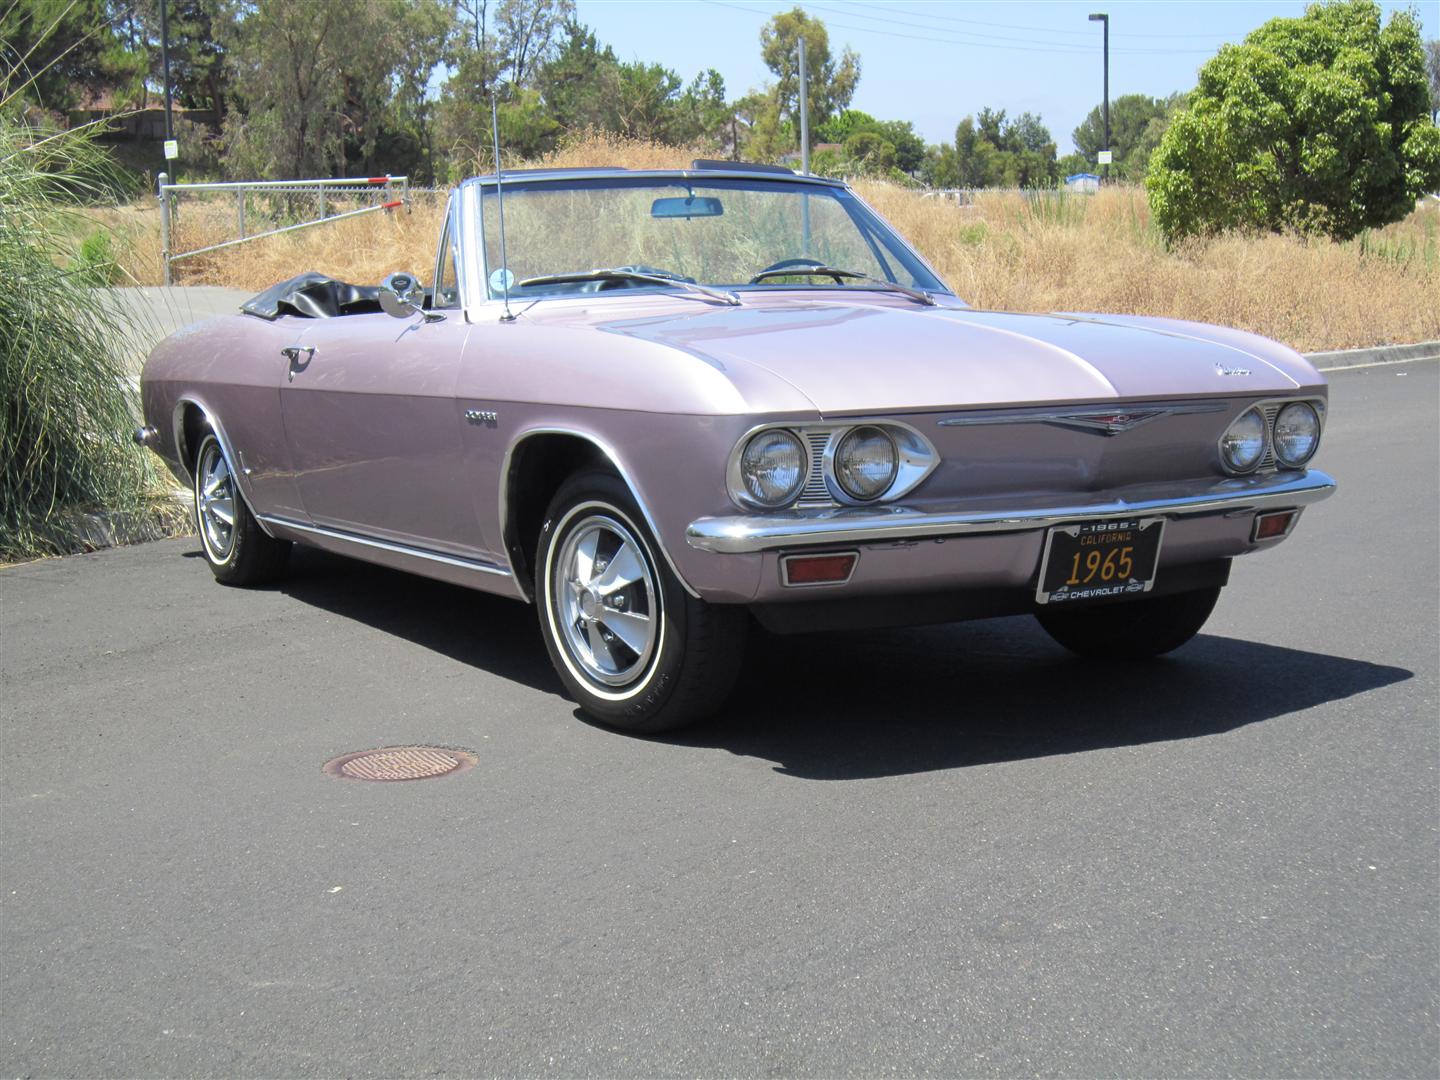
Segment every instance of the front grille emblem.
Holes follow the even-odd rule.
[[[1060,414],[1046,418],[1046,422],[1068,427],[1092,431],[1109,436],[1118,435],[1150,422],[1168,414],[1169,410],[1155,409],[1112,412],[1087,412],[1071,414]]]

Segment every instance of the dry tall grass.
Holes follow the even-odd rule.
[[[959,295],[976,306],[1023,311],[1101,311],[1171,316],[1240,327],[1310,350],[1440,339],[1440,203],[1431,200],[1404,221],[1345,244],[1287,236],[1233,236],[1167,249],[1152,226],[1143,190],[1111,187],[1095,195],[983,193],[969,206],[926,198],[899,186],[859,180],[856,190],[918,248]],[[375,282],[392,270],[405,267],[428,277],[443,199],[419,195],[411,211],[369,215],[241,246],[179,263],[178,282],[227,285],[257,290],[307,269],[319,269],[349,281]],[[601,136],[573,142],[535,165],[620,165],[633,168],[682,167],[695,155],[682,149]],[[158,213],[152,206],[107,212],[103,220],[128,244],[127,271],[139,283],[156,284],[160,276]],[[225,206],[207,207],[196,202],[187,206],[176,232],[179,248],[197,247],[232,236],[233,211]]]

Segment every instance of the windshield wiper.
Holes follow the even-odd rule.
[[[848,280],[856,280],[881,289],[897,292],[927,306],[936,306],[936,301],[932,295],[925,291],[849,269],[837,268],[816,262],[771,269],[761,272],[751,279],[750,284],[759,284],[771,278],[790,276],[820,276],[831,277],[838,283]]]
[[[634,280],[681,288],[714,301],[731,306],[741,306],[741,299],[733,293],[707,287],[667,273],[647,272],[624,267],[594,269],[533,277],[519,282],[520,287],[613,280]]]

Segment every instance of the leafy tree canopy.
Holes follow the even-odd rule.
[[[1150,157],[1158,146],[1173,114],[1185,102],[1186,94],[1174,94],[1167,98],[1154,98],[1141,94],[1129,94],[1116,98],[1110,102],[1111,149],[1113,158],[1110,174],[1112,178],[1134,182],[1143,181]],[[1103,109],[1097,104],[1072,134],[1073,141],[1086,166],[1085,171],[1093,171],[1097,161],[1097,152],[1105,147]]]
[[[27,101],[53,113],[61,113],[82,103],[86,93],[108,91],[116,104],[136,104],[144,101],[146,58],[117,32],[106,0],[65,0],[13,0],[0,6],[0,75],[13,76],[13,97]]]
[[[373,0],[357,5],[348,0],[259,0],[242,18],[227,27],[225,45],[234,62],[234,84],[238,105],[226,118],[225,131],[229,168],[238,175],[296,177],[344,174],[347,162],[364,173],[376,172],[378,138],[403,139],[405,125],[439,61],[451,25],[449,8],[440,0]]]
[[[777,79],[776,94],[779,107],[784,116],[797,126],[799,121],[799,100],[798,45],[803,37],[806,46],[809,122],[819,126],[835,114],[847,108],[853,97],[860,75],[859,56],[847,47],[837,61],[831,54],[828,32],[823,22],[807,14],[799,7],[771,18],[761,32],[762,59]]]
[[[1053,187],[1059,178],[1055,142],[1039,116],[1026,112],[1013,119],[1007,117],[1006,111],[985,107],[973,116],[966,116],[957,126],[954,144],[934,148],[927,156],[921,173],[928,184],[943,188],[1013,187]]]
[[[860,110],[846,109],[820,124],[813,132],[814,142],[837,143],[845,147],[847,162],[862,172],[883,173],[893,169],[912,175],[920,170],[925,160],[926,144],[909,121],[882,121]],[[864,140],[854,141],[861,135],[867,136]],[[841,162],[841,171],[847,171]]]
[[[1429,120],[1429,91],[1417,21],[1411,12],[1395,12],[1383,27],[1379,6],[1371,0],[1313,4],[1302,17],[1273,19],[1252,33],[1238,46],[1226,46],[1203,67],[1189,106],[1174,118],[1151,162],[1146,184],[1157,223],[1170,238],[1236,228],[1293,229],[1343,238],[1406,217],[1421,194],[1440,187],[1440,131]]]

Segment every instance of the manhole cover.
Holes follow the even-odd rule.
[[[440,747],[406,746],[370,750],[341,755],[322,766],[325,773],[336,778],[386,782],[428,779],[449,775],[471,769],[476,763],[476,756],[466,751]]]

